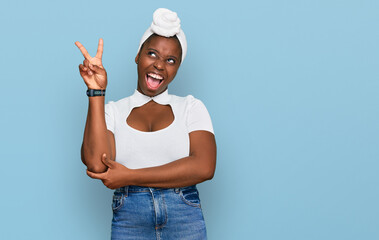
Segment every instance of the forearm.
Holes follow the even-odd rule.
[[[131,178],[131,184],[129,182],[128,185],[136,185],[140,186],[168,188],[189,186],[203,182],[212,179],[214,173],[215,167],[214,165],[205,164],[207,161],[194,156],[190,156],[172,162],[167,164],[155,167],[136,169],[132,170],[132,176],[127,176],[127,178]]]
[[[89,102],[87,118],[86,123],[83,140],[82,151],[82,157],[83,163],[87,166],[90,171],[95,172],[103,172],[108,168],[101,162],[101,155],[105,153],[112,158],[110,148],[107,137],[107,130],[105,121],[104,106],[104,96],[99,96],[97,97],[89,97]]]

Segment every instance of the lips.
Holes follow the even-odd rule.
[[[163,76],[159,75],[161,74],[153,73],[147,73],[145,79],[146,77],[146,82],[149,89],[154,90],[158,89],[164,80]]]

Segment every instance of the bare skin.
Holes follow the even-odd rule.
[[[114,161],[115,157],[115,142],[113,133],[106,129],[104,110],[104,97],[91,97],[89,101],[89,108],[82,148],[82,162],[87,165],[87,173],[90,177],[102,180],[105,186],[111,189],[115,189],[127,185],[135,185],[151,187],[162,187],[167,188],[188,186],[202,182],[213,178],[216,165],[216,145],[214,135],[206,131],[194,131],[189,134],[190,142],[190,152],[189,156],[161,166],[139,169],[130,169]],[[168,84],[173,80],[180,65],[181,49],[177,39],[157,36],[146,42],[135,60],[137,64],[138,74],[138,85],[137,90],[146,95],[153,96],[160,94],[166,89]],[[170,125],[174,119],[171,107],[151,102],[132,110],[125,123],[134,128],[141,131],[157,131]],[[89,84],[98,88],[106,87],[107,80],[106,73],[101,63],[102,45],[102,39],[99,43],[100,55],[96,54],[96,59],[90,57],[82,45],[77,45],[86,59],[79,67],[81,75],[89,88]],[[150,89],[145,80],[145,75],[152,72],[164,77],[162,83],[157,89]]]
[[[151,101],[140,107],[134,108],[130,114],[127,119],[127,124],[133,128],[141,131],[150,132],[157,131],[165,128],[169,126],[173,121],[175,119],[170,106],[166,105],[160,105],[153,101]]]
[[[83,138],[83,142],[81,152],[81,157],[83,162],[87,167],[87,169],[93,172],[103,172],[107,170],[107,166],[101,162],[101,155],[105,153],[112,158],[114,158],[115,149],[114,138],[113,134],[106,128],[104,108],[104,96],[100,97],[89,97],[89,104],[86,124]],[[107,83],[107,74],[102,64],[103,44],[103,40],[100,38],[97,52],[95,57],[91,57],[83,45],[79,42],[75,42],[76,45],[82,53],[85,59],[82,64],[79,65],[80,74],[88,88],[89,89],[106,89]]]

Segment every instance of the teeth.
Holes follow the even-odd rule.
[[[149,73],[148,76],[149,76],[156,79],[161,80],[163,79],[163,77],[157,74],[151,73]]]

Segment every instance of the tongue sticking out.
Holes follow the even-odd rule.
[[[154,89],[158,88],[159,84],[160,84],[161,80],[156,79],[149,76],[147,78],[147,82],[149,87]]]

